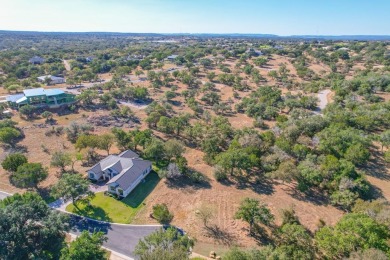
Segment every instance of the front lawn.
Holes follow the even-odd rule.
[[[122,200],[118,200],[109,196],[105,196],[103,192],[97,194],[91,201],[91,207],[89,207],[83,203],[77,202],[76,207],[72,204],[68,205],[66,209],[69,212],[99,220],[111,222],[128,224],[131,223],[138,212],[143,206],[143,202],[156,186],[160,180],[157,174],[153,171],[145,178],[145,182],[140,183],[127,197]]]

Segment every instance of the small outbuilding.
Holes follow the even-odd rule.
[[[63,77],[59,77],[50,75],[45,75],[47,76],[41,76],[37,78],[39,82],[47,82],[51,84],[60,84],[65,83],[65,79]]]

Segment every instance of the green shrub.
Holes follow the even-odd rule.
[[[217,181],[222,181],[227,179],[227,175],[226,173],[222,168],[218,167],[214,170],[214,176]]]
[[[153,206],[153,214],[152,214],[155,219],[161,223],[165,223],[164,224],[168,223],[173,219],[173,215],[170,213],[168,208],[166,204],[157,204]]]

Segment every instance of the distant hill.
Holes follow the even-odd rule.
[[[6,35],[37,36],[41,35],[64,36],[75,36],[79,35],[86,36],[115,37],[185,37],[224,38],[222,37],[230,38],[275,39],[286,40],[290,39],[319,40],[348,40],[371,41],[390,41],[390,35],[301,35],[281,36],[273,34],[251,34],[229,33],[225,34],[213,33],[147,33],[131,33],[109,32],[48,32],[26,31],[14,31],[0,30],[0,35]]]

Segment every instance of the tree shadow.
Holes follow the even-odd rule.
[[[389,164],[384,161],[380,151],[375,150],[371,150],[371,154],[372,156],[369,161],[368,161],[364,167],[360,167],[365,171],[367,175],[383,180],[385,180],[389,181],[390,179],[390,174],[387,173],[389,165]]]
[[[75,232],[80,233],[83,231],[93,232],[97,232],[100,231],[106,234],[109,232],[107,231],[111,229],[111,224],[106,222],[97,221],[88,219],[84,217],[72,215],[69,222],[71,230]]]
[[[182,105],[182,102],[177,100],[171,100],[168,102],[174,106],[178,107]]]
[[[374,185],[370,183],[368,183],[369,185],[369,191],[368,191],[366,196],[364,196],[364,199],[368,200],[372,200],[381,199],[385,198],[381,189],[380,189]]]
[[[202,174],[191,169],[188,169],[188,172],[184,175],[178,178],[172,179],[166,179],[165,183],[166,183],[169,188],[178,189],[183,188],[191,188],[195,190],[205,189],[209,189],[211,188],[210,181],[207,177]],[[191,179],[189,176],[192,174],[200,174],[201,178],[197,179]]]
[[[220,244],[227,245],[225,246],[230,246],[234,245],[237,238],[232,234],[227,231],[222,229],[218,226],[214,224],[213,225],[205,227],[204,228],[205,236],[209,237],[215,240]]]
[[[252,235],[251,233],[250,236],[254,238],[258,244],[263,246],[265,245],[269,245],[273,243],[272,239],[268,233],[266,229],[261,226],[257,224],[256,223],[253,227]]]
[[[50,195],[51,187],[38,187],[37,191],[38,193],[47,204],[48,202],[48,204],[55,201],[56,199]]]
[[[307,202],[311,203],[315,205],[329,205],[330,203],[329,197],[327,195],[324,191],[319,189],[313,188],[305,192],[303,192],[299,191],[295,184],[291,184],[289,185],[285,185],[282,189],[289,195],[294,198],[298,200]]]
[[[263,194],[270,195],[274,193],[274,188],[275,182],[265,177],[257,177],[249,179],[248,180],[248,176],[235,176],[234,178],[235,182],[234,183],[237,189],[248,189],[248,188],[259,194]]]
[[[75,213],[79,215],[86,216],[87,216],[96,220],[101,221],[111,222],[112,220],[108,215],[106,211],[104,211],[104,209],[98,206],[94,206],[90,205],[83,208],[78,208],[80,207],[75,206]]]
[[[18,144],[14,144],[11,146],[7,145],[3,145],[4,152],[8,154],[11,153],[27,153],[28,151],[28,150],[27,146],[22,145]]]

